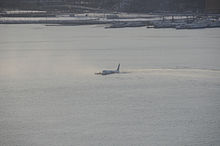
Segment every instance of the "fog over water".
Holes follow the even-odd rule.
[[[219,145],[220,129],[220,44],[220,28],[188,30],[134,28],[112,29],[105,29],[101,26],[58,26],[30,25],[0,25],[0,128],[0,145],[9,146],[46,146],[50,145],[57,146],[109,146],[118,145],[122,146],[147,145],[155,146],[160,145]],[[119,62],[121,66],[121,73],[107,76],[93,75],[105,69],[116,69]]]

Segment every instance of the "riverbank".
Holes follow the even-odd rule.
[[[136,27],[159,28],[189,29],[196,29],[207,28],[220,27],[220,15],[206,15],[202,14],[198,15],[188,14],[165,14],[167,15],[159,14],[134,14],[118,13],[114,14],[96,13],[72,14],[50,14],[44,13],[30,13],[31,15],[27,17],[21,17],[27,14],[6,14],[10,17],[0,17],[0,24],[34,24],[57,25],[91,25],[106,24],[105,28],[113,28]],[[43,17],[37,17],[41,15]]]

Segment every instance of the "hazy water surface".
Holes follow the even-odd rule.
[[[0,25],[0,145],[9,146],[23,146],[27,145],[38,146],[47,145],[68,146],[78,145],[97,146],[109,146],[118,145],[122,146],[145,145],[219,145],[220,129],[220,44],[220,29],[177,30],[171,29],[149,29],[143,28],[105,29],[101,26],[69,26],[49,27],[42,25]],[[99,76],[93,74],[104,69],[115,69],[120,62],[122,74]]]

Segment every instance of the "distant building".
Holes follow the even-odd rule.
[[[205,5],[206,9],[205,7],[207,13],[220,13],[220,0],[206,0],[206,7]]]

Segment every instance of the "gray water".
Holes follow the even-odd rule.
[[[7,146],[124,146],[193,145],[203,146],[211,145],[218,146],[220,142],[220,49],[220,28],[210,29],[186,30],[134,28],[112,29],[105,29],[101,26],[68,26],[50,27],[42,25],[0,25],[0,145]],[[121,73],[107,76],[94,75],[94,73],[99,72],[103,69],[115,69],[118,63],[121,63]]]

